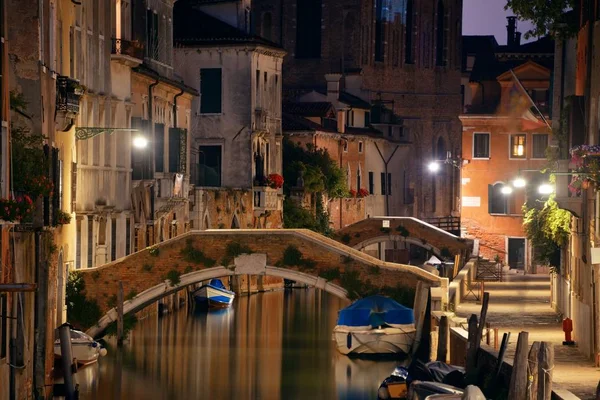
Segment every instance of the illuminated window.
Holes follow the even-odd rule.
[[[510,156],[512,158],[526,158],[526,135],[522,134],[515,135],[511,135],[511,139]]]

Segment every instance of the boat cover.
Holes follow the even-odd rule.
[[[212,279],[209,284],[210,285],[216,288],[222,289],[226,289],[226,288],[220,279]]]
[[[377,295],[364,298],[341,310],[339,313],[337,324],[345,326],[360,327],[367,326],[374,327],[385,326],[406,325],[414,323],[414,317],[413,310],[400,304],[389,298]]]

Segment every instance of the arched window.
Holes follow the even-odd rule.
[[[446,66],[446,40],[445,10],[443,0],[438,0],[437,13],[436,43],[436,66]]]
[[[442,137],[439,137],[437,142],[436,151],[436,160],[445,160],[447,156],[446,146],[445,141]]]
[[[261,30],[261,36],[266,39],[272,41],[273,41],[272,34],[272,16],[271,12],[265,12],[262,17]]]
[[[414,64],[413,53],[413,32],[414,28],[413,23],[413,0],[407,0],[406,11],[405,37],[405,64]]]
[[[376,0],[376,9],[375,40],[375,61],[384,61],[385,53],[385,20],[384,7],[383,0]]]
[[[502,189],[506,184],[499,182],[492,185],[488,185],[488,210],[489,214],[508,214],[508,208],[507,195],[502,193]]]

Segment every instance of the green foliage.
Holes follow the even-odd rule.
[[[190,238],[186,242],[186,246],[181,250],[181,254],[184,258],[185,261],[196,264],[203,264],[205,267],[210,268],[216,264],[216,260],[215,260],[204,255],[204,254],[201,250],[197,249],[193,246],[193,242]]]
[[[171,270],[167,273],[166,278],[170,282],[170,286],[177,286],[180,282],[180,276],[181,276],[180,272],[174,269],[172,270]]]
[[[335,163],[326,150],[317,148],[309,144],[305,148],[295,144],[285,137],[283,141],[284,189],[285,193],[289,194],[290,188],[296,185],[301,173],[303,177],[305,190],[311,193],[315,193],[326,192],[330,198],[338,198],[343,197],[347,194],[348,190],[346,186],[346,177],[344,171]]]
[[[344,256],[342,257],[342,261],[344,264],[348,264],[352,263],[353,259],[352,257],[348,256]]]
[[[151,264],[144,264],[142,267],[142,271],[147,272],[151,272],[153,268],[153,265]]]
[[[541,207],[536,205],[532,206],[524,205],[523,210],[524,216],[523,225],[528,238],[536,251],[534,253],[537,261],[560,269],[560,249],[568,244],[570,232],[571,213],[566,210],[560,209],[552,195]]]
[[[284,227],[290,229],[309,229],[327,236],[331,236],[332,232],[329,222],[329,217],[320,199],[321,196],[317,196],[317,200],[316,215],[314,215],[308,210],[301,207],[287,196],[284,201]]]
[[[193,271],[193,267],[192,266],[188,266],[185,268],[183,273],[185,274],[189,273]]]
[[[411,235],[410,234],[410,233],[407,228],[406,228],[402,225],[398,225],[395,229],[399,234],[405,238]]]
[[[45,176],[45,171],[48,171],[49,165],[43,149],[45,136],[38,134],[31,133],[28,129],[15,125],[11,129],[12,158],[13,166],[19,171],[13,175],[13,188],[18,191],[30,192],[31,178],[39,176]]]
[[[130,300],[137,296],[137,294],[138,294],[136,290],[131,290],[127,295],[125,298],[125,300]]]
[[[328,281],[332,281],[338,279],[340,279],[341,275],[340,270],[339,268],[334,268],[330,269],[324,270],[319,273],[319,276],[327,280]]]
[[[19,113],[26,116],[26,111],[28,103],[25,99],[23,93],[17,92],[15,89],[10,92],[10,109]]]
[[[97,271],[93,271],[91,274],[92,279],[96,282],[97,282],[100,276],[100,272],[96,270]]]
[[[108,298],[106,303],[109,308],[113,308],[117,306],[117,295],[113,294]]]
[[[346,244],[350,243],[351,239],[350,235],[348,233],[344,234],[341,238],[341,241],[345,244]]]
[[[231,264],[235,258],[242,254],[252,254],[253,250],[247,246],[241,244],[237,242],[232,241],[227,244],[225,251],[225,256],[223,257],[222,264],[223,266],[227,266]]]
[[[395,286],[387,286],[379,287],[374,285],[367,279],[363,280],[359,270],[346,268],[345,272],[340,275],[340,284],[348,293],[349,300],[354,300],[377,294],[389,297],[402,304],[408,307],[413,307],[415,291],[414,289],[405,287],[399,284]],[[379,268],[375,274],[381,273]],[[372,273],[376,270],[370,269]]]
[[[69,275],[66,287],[66,293],[67,313],[69,322],[76,328],[85,330],[97,323],[101,316],[100,306],[93,300],[88,300],[84,294],[85,286],[82,273],[78,272],[71,272]]]
[[[382,227],[381,226],[380,231],[386,234],[389,234],[391,230],[389,229],[391,228],[386,228]]]
[[[123,333],[126,338],[133,329],[134,329],[138,322],[137,317],[133,314],[128,314],[123,316]],[[108,336],[116,336],[117,332],[117,322],[115,321],[108,325],[104,333]]]
[[[153,257],[158,257],[160,252],[160,250],[159,248],[155,246],[156,247],[151,247],[149,250],[149,254]]]
[[[289,245],[285,250],[282,258],[277,264],[281,266],[293,266],[298,267],[301,269],[312,269],[316,266],[316,262],[310,259],[304,258],[303,254],[294,245]]]
[[[356,238],[360,238],[361,236],[361,234],[357,232],[358,233],[355,233],[354,237]]]
[[[525,33],[525,38],[529,38],[533,36],[544,36],[549,33],[560,38],[572,37],[577,32],[579,19],[578,14],[574,15],[564,13],[568,10],[575,8],[576,0],[508,0],[505,9],[510,9],[522,20],[530,20],[533,24],[533,28]]]
[[[372,275],[379,275],[381,274],[381,270],[379,266],[376,265],[374,266],[369,267],[369,273]]]

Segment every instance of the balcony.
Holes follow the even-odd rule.
[[[275,211],[279,209],[279,195],[280,189],[274,189],[267,186],[255,186],[253,189],[253,208],[255,212],[261,214],[267,211]]]
[[[77,115],[79,112],[79,105],[80,99],[84,92],[84,88],[80,85],[78,81],[65,76],[57,76],[57,93],[56,110],[59,112],[72,115]]]
[[[144,57],[144,45],[136,41],[131,41],[123,39],[112,38],[111,59],[128,66],[133,67],[140,65],[143,61]]]
[[[577,193],[573,193],[569,186],[572,179],[572,175],[563,174],[569,171],[569,160],[560,160],[558,163],[558,170],[559,174],[556,175],[556,195],[555,200],[560,208],[567,210],[577,216],[581,216],[583,212],[583,208],[584,204],[582,195]]]

